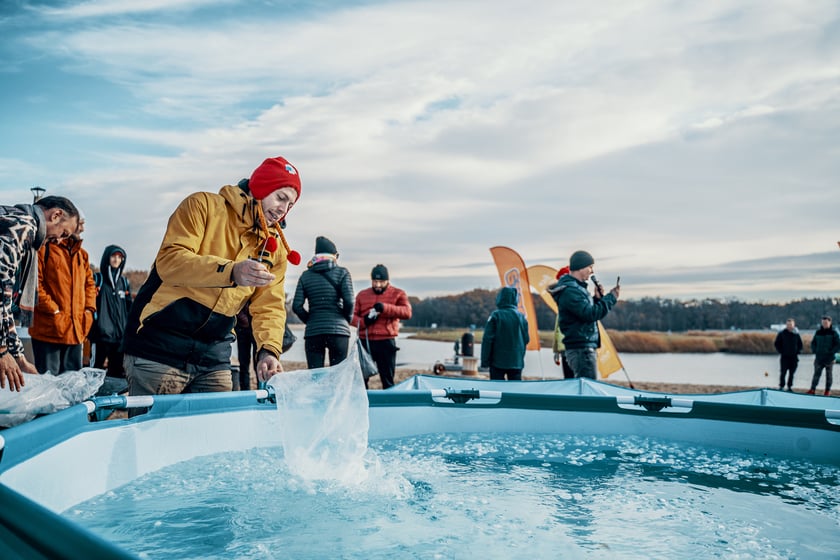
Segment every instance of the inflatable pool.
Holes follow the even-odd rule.
[[[550,446],[561,437],[624,438],[638,448],[653,440],[733,452],[751,461],[796,461],[804,469],[827,469],[827,477],[835,477],[840,468],[840,406],[837,399],[763,390],[714,395],[669,395],[632,390],[589,380],[501,382],[419,375],[386,391],[368,392],[370,444],[412,439],[413,446],[425,446],[424,439],[450,433],[463,436],[520,434],[539,439],[538,446]],[[0,458],[0,558],[136,558],[139,553],[124,544],[117,544],[75,522],[67,512],[90,499],[109,494],[177,464],[209,456],[280,447],[276,394],[270,389],[234,393],[143,397],[100,397],[2,432],[2,454]],[[571,444],[565,443],[551,452],[553,458],[536,460],[536,468],[554,468]],[[143,408],[149,411],[130,419],[104,420],[113,410]],[[826,507],[836,513],[840,508],[836,503]],[[469,557],[471,553],[455,554],[451,557]]]

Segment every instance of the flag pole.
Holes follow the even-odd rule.
[[[635,389],[635,388],[627,372],[622,363],[621,369],[627,379],[629,386],[631,389]]]

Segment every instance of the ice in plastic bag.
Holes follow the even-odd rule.
[[[83,368],[77,371],[69,371],[57,376],[48,373],[40,375],[25,374],[24,385],[19,392],[9,391],[8,387],[0,391],[0,426],[11,427],[28,421],[39,415],[53,413],[84,401],[94,395],[103,383],[106,375],[105,369]]]
[[[274,376],[267,383],[275,390],[284,456],[290,472],[307,480],[335,481],[344,484],[362,483],[368,475],[365,463],[369,431],[368,398],[358,361],[352,356],[333,367],[282,373]]]

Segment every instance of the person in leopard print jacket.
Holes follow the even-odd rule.
[[[25,357],[22,343],[17,333],[13,313],[13,305],[18,299],[22,309],[33,309],[36,300],[38,276],[36,251],[48,240],[66,239],[78,229],[79,211],[69,199],[57,196],[49,196],[41,199],[33,205],[21,204],[13,206],[0,206],[0,388],[5,388],[7,380],[10,391],[19,391],[25,384],[23,373],[38,373],[34,366]]]

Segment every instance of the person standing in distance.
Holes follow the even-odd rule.
[[[335,244],[329,239],[323,236],[317,236],[315,246],[315,254],[300,277],[295,292],[292,309],[306,326],[304,337],[307,368],[312,369],[324,367],[326,354],[329,351],[329,362],[331,366],[340,363],[347,357],[351,332],[350,327],[354,305],[354,297],[352,279],[348,270],[337,264],[339,254]]]
[[[83,366],[83,344],[96,318],[96,289],[89,261],[89,254],[82,245],[82,237],[85,227],[85,217],[80,213],[77,230],[66,239],[46,242],[38,252],[38,298],[29,332],[32,342],[35,366],[40,373],[50,373],[58,375],[67,371],[79,371]]]
[[[352,323],[358,327],[358,335],[369,347],[372,358],[376,363],[383,389],[387,389],[394,385],[394,376],[396,365],[396,354],[398,350],[395,340],[399,333],[400,321],[411,319],[412,309],[405,291],[390,285],[388,269],[383,264],[377,264],[371,271],[372,287],[361,291],[356,298]],[[365,385],[369,384],[366,378]]]
[[[527,346],[530,340],[527,318],[518,310],[519,293],[512,287],[502,287],[497,295],[496,300],[496,308],[490,315],[484,329],[481,344],[481,367],[489,368],[490,380],[500,380],[519,381],[524,367],[524,360]]]
[[[617,284],[609,293],[605,294],[599,284],[595,283],[596,297],[591,296],[587,288],[587,283],[594,273],[594,259],[591,254],[585,251],[576,251],[571,255],[569,265],[570,271],[547,289],[558,305],[558,326],[564,337],[566,358],[576,377],[598,379],[597,350],[601,342],[597,322],[605,317],[616,303],[619,297],[620,288]]]
[[[786,327],[779,331],[775,339],[774,344],[775,348],[780,355],[780,371],[779,390],[785,390],[792,392],[793,379],[798,365],[798,355],[803,351],[803,343],[793,318],[789,318],[786,322]]]
[[[832,317],[824,314],[821,319],[821,327],[815,332],[810,345],[812,353],[815,355],[813,376],[808,394],[815,394],[824,368],[826,375],[824,395],[830,397],[833,380],[833,368],[835,361],[835,356],[840,350],[840,334],[832,323]]]
[[[100,260],[100,269],[93,276],[97,291],[96,300],[97,314],[95,323],[89,334],[90,341],[95,344],[94,363],[93,368],[104,369],[107,361],[107,376],[125,378],[123,363],[123,354],[120,349],[132,300],[130,283],[123,273],[126,262],[126,251],[118,245],[109,245],[104,250]]]
[[[552,348],[554,360],[555,364],[562,367],[564,379],[570,379],[575,377],[573,372],[565,356],[565,345],[563,341],[563,334],[559,327],[559,314],[556,318]],[[569,266],[564,266],[557,271],[556,280],[559,280],[561,277],[570,272]]]

